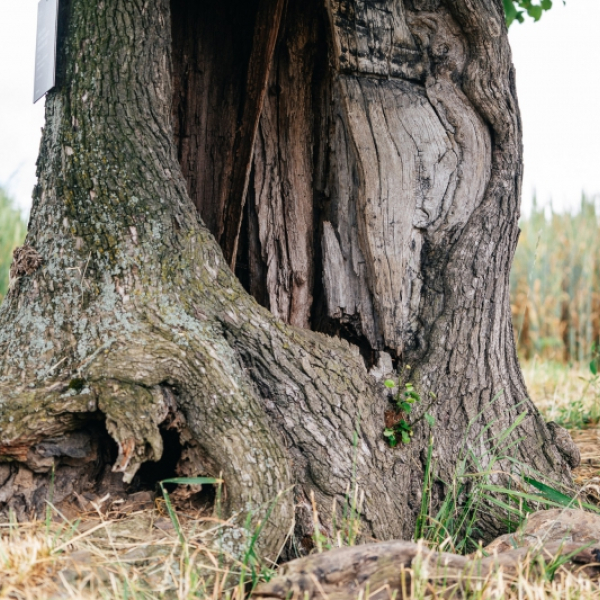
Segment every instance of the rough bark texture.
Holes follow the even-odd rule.
[[[501,2],[478,0],[288,2],[271,71],[271,83],[260,121],[241,249],[247,271],[239,277],[272,312],[258,305],[229,269],[215,240],[223,228],[224,202],[252,46],[256,4],[249,2],[185,2],[181,0],[73,0],[65,5],[62,86],[49,95],[28,240],[42,264],[19,274],[0,309],[0,501],[25,515],[44,506],[50,470],[56,470],[55,502],[96,486],[109,461],[133,485],[139,465],[162,457],[164,429],[179,431],[182,449],[178,473],[224,475],[226,511],[234,517],[228,547],[243,545],[245,515],[255,523],[269,515],[261,540],[266,553],[277,552],[296,513],[296,536],[311,538],[310,496],[313,492],[326,528],[333,500],[343,505],[349,484],[365,493],[360,513],[366,538],[410,538],[421,495],[424,452],[432,429],[420,420],[411,443],[390,450],[381,435],[389,399],[354,344],[292,325],[342,332],[372,352],[388,349],[401,369],[407,365],[420,394],[434,393],[436,482],[432,502],[436,503],[453,473],[461,445],[485,460],[494,438],[525,410],[528,416],[508,440],[515,463],[502,464],[507,471],[529,467],[560,481],[569,481],[570,446],[556,427],[548,428],[527,398],[512,339],[508,294],[509,266],[516,242],[521,162],[520,122]],[[101,448],[107,432],[116,442],[115,456]],[[501,521],[489,520],[490,533],[502,528]]]

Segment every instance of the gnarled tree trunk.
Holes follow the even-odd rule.
[[[366,496],[361,512],[365,537],[410,538],[420,501],[426,445],[435,434],[436,482],[432,501],[437,503],[453,473],[461,443],[482,458],[520,411],[529,414],[512,436],[514,458],[557,480],[569,481],[570,446],[555,426],[549,429],[526,395],[511,332],[507,277],[516,242],[521,170],[521,129],[501,2],[485,0],[288,0],[283,11],[279,1],[71,0],[62,6],[61,85],[46,98],[46,118],[27,246],[17,252],[12,287],[0,310],[0,504],[26,515],[44,505],[51,471],[55,469],[55,503],[113,481],[113,472],[133,486],[140,466],[169,454],[176,474],[224,476],[226,509],[241,529],[249,512],[254,523],[270,514],[261,540],[266,553],[278,550],[296,513],[296,536],[311,536],[310,493],[326,520],[334,498],[343,503],[349,482]],[[382,436],[389,399],[377,375],[393,365],[404,376],[407,372],[422,397],[435,393],[435,429],[419,420],[411,443],[390,449]],[[235,276],[215,240],[240,229]]]

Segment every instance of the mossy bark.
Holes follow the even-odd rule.
[[[299,97],[299,111],[281,99],[266,100],[253,171],[268,163],[271,150],[287,158],[279,163],[286,213],[316,220],[318,233],[329,223],[342,246],[355,238],[340,234],[355,227],[367,265],[363,272],[372,302],[357,303],[358,316],[337,317],[330,290],[314,272],[331,277],[331,262],[312,244],[312,227],[291,227],[290,236],[303,235],[301,260],[282,258],[259,292],[287,306],[275,316],[252,299],[228,267],[214,236],[222,224],[208,230],[197,213],[227,195],[218,184],[212,196],[192,177],[209,166],[184,160],[181,120],[173,125],[172,100],[181,72],[171,65],[171,3],[167,0],[72,0],[64,4],[61,85],[49,95],[27,244],[43,259],[39,269],[16,280],[0,309],[0,500],[24,514],[42,507],[53,465],[63,498],[78,488],[72,473],[91,470],[94,442],[74,436],[100,419],[119,448],[113,469],[130,482],[142,463],[159,459],[163,450],[161,427],[176,425],[191,450],[196,475],[223,475],[226,511],[240,528],[249,514],[254,525],[269,514],[261,542],[266,553],[277,553],[295,516],[297,537],[311,537],[310,496],[313,492],[326,528],[333,500],[344,503],[348,486],[358,486],[365,498],[360,513],[366,538],[410,538],[421,497],[424,452],[431,434],[435,435],[436,483],[432,501],[437,503],[453,473],[461,443],[483,458],[497,435],[523,410],[529,415],[511,437],[514,458],[559,481],[569,481],[569,449],[528,400],[516,358],[510,322],[507,276],[516,241],[521,162],[520,125],[501,4],[482,0],[410,2],[414,36],[434,28],[453,39],[459,35],[463,63],[434,71],[427,85],[419,74],[419,91],[398,81],[405,73],[366,74],[338,60],[348,48],[336,46],[346,13],[334,2],[309,4],[305,31],[288,41],[289,21],[280,35],[283,42],[275,59],[294,89],[307,71],[319,102]],[[377,244],[374,221],[363,222],[375,176],[390,180],[383,161],[371,165],[359,133],[376,111],[403,95],[423,111],[452,84],[459,87],[460,99],[445,100],[449,114],[468,103],[484,133],[467,136],[459,181],[478,181],[466,206],[458,194],[460,216],[435,229],[418,223],[419,243],[387,248]],[[435,394],[435,432],[421,419],[410,444],[390,449],[381,436],[389,400],[379,378],[369,371],[359,347],[343,339],[288,325],[285,320],[307,327],[317,311],[307,287],[314,279],[316,300],[326,304],[322,329],[348,331],[348,326],[377,314],[369,352],[387,349],[423,395]],[[319,206],[327,191],[356,183],[354,221],[313,215],[301,176],[288,166],[311,163],[306,144],[316,151],[309,182]],[[279,149],[268,149],[269,117],[275,114],[292,128],[303,122],[305,137],[278,135]],[[468,177],[468,149],[489,144],[489,174]],[[270,219],[255,260],[272,259],[284,235]],[[393,296],[417,268],[419,296]],[[275,192],[265,184],[265,196],[254,216],[277,210]],[[269,285],[280,286],[285,268],[294,282],[289,297]],[[342,148],[356,171],[343,181]],[[419,263],[393,253],[413,251],[419,245]],[[287,14],[302,13],[302,3],[289,2]],[[299,43],[327,30],[322,42]],[[406,18],[397,1],[393,19]],[[380,270],[387,251],[391,272]],[[444,47],[439,52],[432,64],[443,64]],[[244,248],[254,248],[250,230]],[[462,127],[450,116],[448,128]],[[491,533],[502,525],[489,522]]]

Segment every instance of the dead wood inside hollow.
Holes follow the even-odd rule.
[[[125,513],[154,506],[154,499],[160,495],[159,482],[170,478],[198,476],[203,468],[209,469],[201,449],[186,426],[184,417],[174,408],[159,426],[162,443],[161,456],[143,463],[131,481],[125,482],[122,470],[117,468],[121,450],[107,428],[107,417],[100,411],[58,415],[61,425],[54,433],[46,432],[41,428],[26,439],[0,448],[0,457],[11,462],[0,463],[0,514],[7,516],[11,510],[21,522],[44,517],[49,503],[64,516],[99,510],[103,512]],[[181,508],[210,513],[215,499],[214,486],[196,486],[165,484],[175,505]]]

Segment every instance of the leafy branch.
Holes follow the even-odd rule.
[[[553,4],[552,0],[503,0],[507,26],[510,26],[515,20],[522,24],[525,20],[525,14],[535,21],[539,21],[545,11],[551,10]]]

